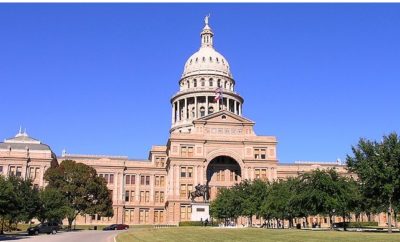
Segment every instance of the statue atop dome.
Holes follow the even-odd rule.
[[[206,15],[204,19],[205,25],[208,25],[210,16],[210,14],[207,15],[207,17]]]

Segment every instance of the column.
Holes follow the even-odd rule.
[[[230,104],[229,106],[230,102],[230,100],[227,96],[227,110],[230,111]]]
[[[177,103],[177,121],[179,122],[181,119],[180,104],[180,100],[178,100]]]
[[[187,120],[187,115],[188,109],[187,102],[187,98],[185,98],[184,101],[184,120]]]
[[[140,181],[140,174],[135,174],[135,201],[139,201],[140,197],[140,191],[139,187]]]
[[[198,168],[197,170],[198,166],[196,166],[198,165],[194,166],[193,174],[194,178],[194,184],[192,185],[196,186],[198,183]]]
[[[238,104],[236,100],[233,100],[234,104],[234,113],[237,114],[238,114],[237,106]]]
[[[205,110],[206,108],[205,113],[207,116],[209,113],[209,109],[208,96],[205,96],[206,100],[206,105]]]
[[[243,105],[239,104],[239,109],[238,107],[239,111],[239,114],[241,117],[242,113],[242,106]]]
[[[197,96],[193,97],[196,99],[194,99],[195,105],[195,117],[193,118],[197,118],[198,116],[198,107]]]

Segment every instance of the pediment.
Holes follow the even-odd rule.
[[[254,122],[248,119],[238,115],[226,110],[223,110],[218,112],[205,116],[194,121],[194,123],[215,124],[219,123],[230,124],[252,125],[254,125]]]

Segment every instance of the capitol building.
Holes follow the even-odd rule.
[[[67,159],[86,164],[96,169],[99,176],[105,179],[113,201],[114,217],[101,217],[97,215],[79,216],[75,224],[102,224],[123,223],[131,225],[142,224],[177,224],[181,221],[190,221],[194,212],[189,195],[197,184],[207,184],[210,188],[210,199],[214,200],[220,187],[230,187],[243,180],[261,179],[270,181],[282,179],[315,169],[336,168],[339,173],[346,173],[346,167],[338,162],[311,162],[279,163],[277,155],[277,137],[270,135],[257,135],[254,130],[255,122],[242,115],[244,99],[236,90],[236,85],[240,85],[240,80],[235,80],[228,61],[223,55],[216,50],[214,43],[214,34],[206,16],[205,25],[200,34],[200,48],[188,58],[184,65],[183,72],[178,81],[177,92],[171,96],[171,125],[169,138],[165,145],[152,147],[146,160],[137,160],[122,156],[114,156],[71,154],[64,151],[61,156],[56,156],[49,146],[31,137],[21,129],[15,137],[5,139],[0,145],[0,174],[6,175],[13,174],[18,176],[31,178],[36,186],[41,187],[46,185],[43,176],[46,169],[55,164]],[[308,217],[309,222],[318,221],[323,226],[329,226],[329,219],[324,216]],[[380,223],[385,223],[385,218],[376,216]],[[202,198],[195,200],[201,202]]]

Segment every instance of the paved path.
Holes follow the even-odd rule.
[[[60,232],[54,235],[41,234],[37,236],[28,236],[24,235],[20,236],[0,236],[0,241],[4,241],[37,242],[114,242],[114,237],[119,233],[124,231],[89,231],[85,231],[65,232]]]

